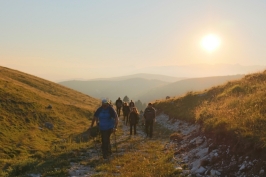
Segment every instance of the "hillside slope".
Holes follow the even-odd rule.
[[[59,142],[67,138],[72,134],[80,133],[88,128],[89,124],[88,118],[90,118],[97,105],[99,105],[99,100],[62,86],[34,76],[4,67],[0,67],[0,131],[0,160],[16,158],[17,159],[34,155],[50,151],[54,143]],[[53,126],[53,129],[48,129],[50,128],[44,124]]]
[[[202,131],[207,135],[213,137],[213,139],[220,142],[225,141],[231,144],[231,150],[236,152],[236,148],[240,152],[244,151],[254,153],[258,150],[265,150],[266,144],[266,128],[265,130],[266,122],[266,71],[265,72],[247,75],[242,79],[226,83],[226,84],[214,87],[202,92],[190,92],[183,96],[182,97],[159,101],[155,102],[155,106],[159,111],[168,114],[172,120],[179,119],[191,122],[199,122],[202,126]]]

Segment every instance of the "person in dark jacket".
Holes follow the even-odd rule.
[[[151,103],[149,103],[147,107],[144,111],[144,114],[143,114],[145,121],[145,129],[147,137],[148,137],[152,138],[153,134],[153,125],[155,120],[156,114],[156,112],[154,108],[153,108]]]
[[[123,110],[124,122],[126,126],[128,121],[128,116],[130,112],[130,108],[126,102],[125,101],[123,108]]]
[[[132,129],[134,126],[134,135],[136,135],[136,126],[138,123],[139,119],[139,115],[138,111],[136,107],[133,107],[132,110],[129,115],[130,130],[130,135],[132,135]]]
[[[120,96],[116,101],[116,103],[115,103],[118,116],[119,118],[120,116],[120,112],[123,105],[123,102],[120,98]]]
[[[132,111],[132,108],[135,107],[135,103],[131,100],[129,103],[130,111]]]
[[[94,115],[94,118],[92,119],[91,128],[93,128],[93,127],[95,120],[98,126],[99,124],[100,134],[101,132],[102,146],[103,158],[106,159],[107,159],[110,154],[111,156],[111,150],[110,137],[112,133],[116,131],[117,126],[118,122],[118,117],[114,109],[112,108],[107,100],[108,99],[103,99],[102,102],[102,106],[97,109]]]

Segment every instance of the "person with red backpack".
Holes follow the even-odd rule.
[[[144,114],[143,114],[145,121],[145,129],[147,137],[148,137],[152,138],[153,132],[153,125],[155,121],[156,114],[156,110],[153,108],[151,103],[150,102],[145,110],[144,109]]]
[[[116,108],[118,116],[119,118],[120,116],[120,112],[123,105],[123,102],[120,98],[120,97],[116,100],[116,104],[115,102],[116,106]]]
[[[102,106],[98,108],[94,114],[94,118],[92,119],[91,128],[92,130],[95,120],[99,127],[101,135],[102,144],[102,148],[103,158],[106,159],[107,159],[110,154],[111,156],[111,150],[110,137],[113,132],[115,133],[117,127],[118,121],[118,117],[115,110],[112,108],[107,100],[108,99],[103,99],[102,102]]]

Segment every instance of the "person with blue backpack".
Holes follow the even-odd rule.
[[[116,111],[110,105],[107,99],[103,99],[102,101],[102,105],[98,108],[94,114],[94,118],[92,119],[91,128],[93,127],[95,120],[99,127],[101,135],[102,144],[102,148],[103,158],[106,159],[110,156],[112,152],[111,151],[110,137],[112,133],[115,133],[117,127],[118,121],[118,117]]]

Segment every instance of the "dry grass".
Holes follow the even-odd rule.
[[[234,142],[240,142],[249,146],[251,145],[256,148],[266,148],[266,70],[265,72],[247,75],[243,79],[227,83],[226,85],[217,86],[201,92],[190,92],[181,97],[168,100],[163,100],[155,102],[155,107],[160,111],[162,111],[169,115],[171,119],[179,119],[188,121],[201,123],[205,132],[217,137],[224,137],[222,138],[231,137],[228,139],[237,140]]]
[[[113,148],[113,154],[111,158],[107,161],[103,161],[101,158],[97,161],[88,159],[86,162],[86,166],[94,166],[98,173],[93,176],[97,177],[114,176],[120,176],[135,177],[140,176],[161,177],[170,176],[176,177],[181,176],[181,172],[174,168],[173,158],[174,148],[166,148],[165,143],[169,141],[169,137],[173,132],[155,123],[154,132],[154,139],[147,138],[143,138],[141,135],[124,137],[125,132],[122,129],[122,124],[119,124],[118,132],[116,132],[117,138],[117,154],[114,145]],[[111,141],[113,142],[114,137],[111,135]],[[139,130],[144,127],[138,127]]]
[[[161,142],[157,141],[150,141],[150,140],[143,142],[143,140],[133,139],[135,140],[128,140],[126,144],[134,144],[134,146],[128,151],[121,156],[117,156],[109,162],[99,164],[96,168],[97,171],[101,171],[103,175],[96,175],[99,176],[116,176],[116,175],[132,177],[143,176],[152,176],[156,177],[169,176],[178,176],[178,174],[175,170],[173,165],[171,161],[172,160],[173,152],[171,151],[163,151],[164,147]]]
[[[91,97],[46,80],[14,70],[2,67],[0,67],[0,131],[0,170],[7,170],[10,165],[8,164],[15,164],[22,159],[30,159],[33,157],[41,159],[45,156],[44,154],[50,153],[55,145],[63,141],[72,141],[74,135],[81,134],[86,131],[89,126],[92,115],[100,101]],[[46,121],[53,124],[54,128],[50,130],[44,126]],[[52,105],[52,109],[47,109],[48,105]]]

